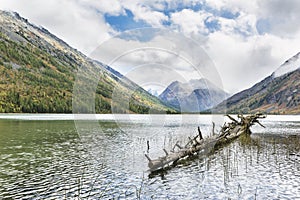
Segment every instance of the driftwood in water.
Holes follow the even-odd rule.
[[[165,156],[156,159],[151,159],[146,153],[145,155],[149,162],[148,165],[150,172],[154,172],[163,169],[168,166],[176,164],[179,160],[184,159],[190,156],[203,153],[204,154],[213,150],[235,139],[244,134],[251,134],[250,127],[256,123],[264,127],[258,120],[258,119],[267,117],[259,113],[258,114],[246,116],[238,115],[239,121],[229,115],[226,116],[232,121],[230,123],[225,123],[218,134],[214,134],[214,128],[215,126],[213,122],[213,133],[211,137],[204,139],[201,132],[200,127],[198,127],[198,134],[194,137],[189,139],[185,146],[181,147],[177,142],[174,146],[170,152],[167,152],[164,148]],[[177,149],[177,151],[174,150]]]

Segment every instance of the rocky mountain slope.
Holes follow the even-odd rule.
[[[216,105],[224,100],[229,95],[206,79],[201,79],[197,80],[193,79],[186,83],[182,83],[177,81],[171,83],[159,96],[160,99],[167,104],[183,112],[198,112],[206,110]]]
[[[174,111],[166,106],[157,98],[151,95],[141,88],[108,66],[90,59],[78,51],[69,46],[63,41],[55,36],[45,29],[34,25],[29,22],[15,13],[0,11],[0,112],[18,112],[35,113],[39,112],[54,113],[68,113],[72,112],[72,100],[73,88],[77,73],[79,68],[83,66],[87,69],[94,70],[99,74],[99,81],[96,86],[94,98],[96,113],[110,113],[113,105],[115,111],[122,113],[146,113],[150,111],[155,112],[161,112]],[[115,87],[130,101],[126,106],[122,105],[118,102],[113,102],[112,97]],[[81,112],[87,112],[90,105],[86,105],[87,108],[78,109]]]
[[[262,112],[274,114],[300,114],[300,80],[299,82],[300,74],[300,52],[282,64],[277,70],[260,82],[256,84],[252,87],[234,95],[214,108],[212,112],[223,113],[227,112],[230,113],[249,113]]]

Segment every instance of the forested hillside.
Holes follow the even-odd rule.
[[[300,114],[300,83],[299,79],[300,75],[300,52],[288,60],[283,63],[277,70],[263,80],[259,82],[252,87],[246,90],[239,92],[217,106],[213,110],[214,112],[223,113],[227,112],[230,113],[253,113],[260,112],[274,114]]]
[[[151,95],[128,79],[121,80],[118,74],[111,73],[114,70],[108,70],[109,67],[90,59],[78,51],[70,47],[66,43],[50,33],[45,29],[31,24],[25,19],[21,17],[16,13],[0,11],[0,112],[4,113],[72,113],[72,93],[78,67],[84,65],[90,68],[98,68],[101,76],[96,89],[95,102],[95,111],[98,113],[111,113],[112,95],[114,88],[117,87],[126,94],[131,94],[130,98],[129,107],[124,107],[118,104],[114,105],[120,113],[146,113],[150,110],[153,112],[172,112],[174,111],[161,103],[159,99]]]

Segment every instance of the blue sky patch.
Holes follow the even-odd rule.
[[[265,19],[259,19],[256,24],[256,28],[259,34],[262,35],[262,34],[270,32],[271,28],[271,26],[269,20]]]
[[[219,20],[211,20],[210,22],[209,18],[207,19],[206,19],[204,23],[205,23],[205,25],[209,31],[210,32],[214,32],[220,30],[221,26],[218,21]]]
[[[106,22],[114,29],[118,31],[124,31],[132,29],[140,28],[145,27],[151,27],[150,25],[145,22],[141,20],[137,21],[134,20],[134,16],[132,12],[130,10],[126,9],[125,8],[126,15],[112,16],[108,14],[106,14],[104,15],[105,19]]]
[[[233,13],[227,10],[221,10],[220,13],[220,17],[228,19],[235,19],[239,17],[240,15],[240,13],[236,12],[238,13]]]

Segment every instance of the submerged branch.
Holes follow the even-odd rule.
[[[164,169],[169,166],[173,166],[180,160],[192,156],[196,154],[203,154],[211,151],[216,149],[220,146],[225,144],[237,138],[242,135],[251,133],[250,127],[256,123],[264,127],[258,120],[258,119],[267,117],[260,113],[256,113],[258,114],[248,116],[238,115],[239,121],[229,115],[225,115],[232,121],[224,124],[221,128],[219,134],[215,134],[214,130],[216,125],[213,122],[213,128],[212,132],[213,134],[210,138],[203,139],[200,127],[198,127],[198,134],[194,137],[189,139],[189,140],[183,148],[177,142],[169,153],[164,148],[163,151],[165,152],[165,156],[155,159],[151,159],[146,153],[145,155],[149,162],[148,165],[150,172],[153,172]],[[179,151],[175,151],[175,147],[177,147]]]

